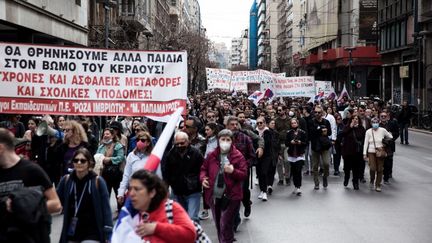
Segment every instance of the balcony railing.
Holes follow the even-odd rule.
[[[151,30],[150,26],[149,21],[148,22],[149,17],[146,13],[144,6],[140,3],[136,3],[134,4],[123,4],[119,6],[120,14],[120,20],[128,24],[137,31]]]

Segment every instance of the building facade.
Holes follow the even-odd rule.
[[[275,0],[260,0],[258,6],[258,67],[271,71],[278,71],[276,59],[277,59],[277,49],[278,41],[277,43],[278,27],[278,15],[277,9],[279,1]]]
[[[88,23],[88,1],[82,0],[71,1],[67,0],[49,1],[27,0],[0,0],[0,41],[20,43],[33,43],[63,45],[71,45],[88,46],[88,34],[89,30]]]
[[[300,38],[299,42],[300,46],[299,52],[301,75],[314,75],[316,80],[332,81],[336,91],[340,91],[345,84],[351,96],[380,96],[381,57],[377,52],[377,2],[373,0],[302,0],[300,4],[300,17],[299,24]]]
[[[242,47],[242,38],[234,38],[233,40],[232,38],[231,44],[230,59],[231,67],[238,66],[240,65],[241,61],[241,57],[242,51],[241,53]]]

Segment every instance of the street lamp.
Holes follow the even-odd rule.
[[[349,58],[348,75],[348,82],[351,82],[350,92],[352,96],[352,99],[354,95],[353,94],[353,85],[355,84],[352,84],[353,79],[352,78],[352,69],[351,71],[352,65],[352,51],[357,49],[355,48],[357,47],[345,47],[344,50],[347,50],[349,53]]]

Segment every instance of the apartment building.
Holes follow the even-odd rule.
[[[89,29],[88,24],[88,1],[82,0],[76,0],[72,1],[68,0],[50,0],[46,1],[34,0],[0,0],[0,41],[20,43],[33,43],[63,45],[72,45],[87,46],[88,42],[87,38]]]
[[[431,64],[431,56],[430,52],[432,35],[432,5],[431,1],[413,0],[380,0],[378,6],[378,21],[380,33],[379,46],[379,50],[383,60],[382,75],[383,96],[387,99],[395,103],[400,103],[405,100],[416,105],[420,105],[421,109],[426,109],[431,100],[432,77],[430,68]]]
[[[324,80],[331,81],[336,90],[340,91],[345,84],[351,96],[379,95],[381,89],[380,82],[381,70],[380,72],[381,59],[377,51],[377,2],[373,0],[300,0],[299,41],[299,59],[298,66],[302,69],[300,73],[304,75],[314,75],[316,80]]]
[[[231,42],[230,61],[232,67],[235,66],[239,66],[241,62],[241,58],[242,42],[242,38],[233,38]]]
[[[258,6],[258,67],[271,71],[278,71],[276,60],[277,58],[277,46],[278,24],[278,18],[277,9],[279,1],[275,0],[260,0]]]

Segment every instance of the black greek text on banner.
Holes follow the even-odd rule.
[[[38,114],[65,114],[88,115],[127,115],[155,117],[157,120],[166,121],[177,108],[186,106],[187,90],[187,53],[183,51],[160,52],[154,51],[127,51],[65,47],[61,46],[52,46],[0,43],[0,81],[1,85],[0,94],[0,112],[5,113]]]

